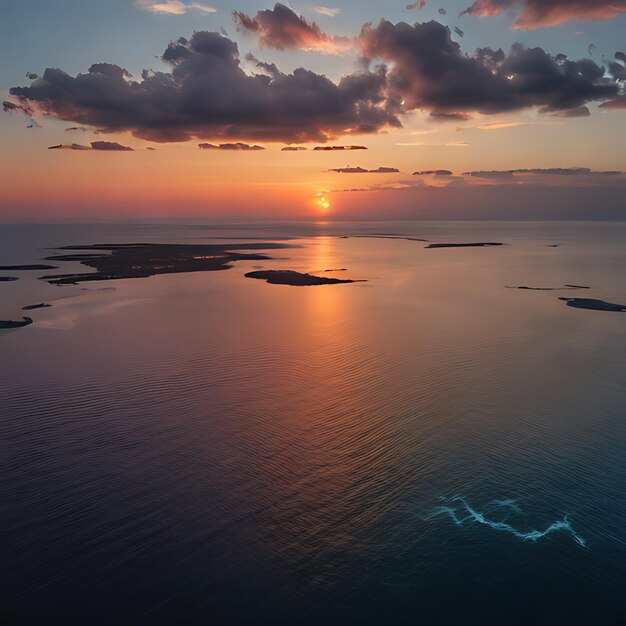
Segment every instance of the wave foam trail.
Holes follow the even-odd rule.
[[[586,541],[573,528],[567,516],[550,524],[545,530],[539,530],[533,529],[525,532],[517,529],[507,521],[512,513],[524,515],[523,511],[514,500],[494,500],[487,505],[484,513],[477,511],[459,495],[449,499],[441,498],[454,506],[436,506],[430,517],[445,514],[449,516],[457,526],[463,527],[466,522],[476,522],[490,527],[496,530],[508,532],[521,539],[535,542],[553,532],[560,531],[567,532],[580,545],[586,548]],[[499,509],[506,512],[503,519],[495,520],[487,518],[485,514],[497,511]]]

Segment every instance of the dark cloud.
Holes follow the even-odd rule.
[[[132,78],[132,75],[125,69],[113,64],[107,63],[97,63],[91,65],[87,71],[91,74],[99,74],[103,76],[107,76],[115,79]]]
[[[528,30],[550,26],[555,26],[571,20],[603,20],[610,19],[626,11],[626,0],[476,0],[463,14],[481,17],[498,15],[505,11],[510,10],[515,14],[513,29]]]
[[[298,146],[286,146],[281,149],[281,151],[306,151],[307,149],[306,147]]]
[[[349,167],[330,169],[329,172],[344,173],[351,174],[374,173],[386,174],[391,173],[399,173],[399,170],[397,168],[385,167],[379,167],[376,169],[370,170],[359,167]]]
[[[32,109],[27,105],[23,103],[21,104],[17,104],[13,102],[5,100],[2,104],[3,104],[3,111],[11,114],[20,112],[28,116],[32,115]]]
[[[240,11],[233,11],[232,15],[239,31],[245,31],[257,34],[259,47],[281,50],[293,49],[314,50],[329,53],[339,53],[351,45],[351,39],[346,37],[332,37],[325,33],[316,23],[307,21],[304,17],[297,14],[290,8],[277,2],[273,9],[258,11],[255,16],[251,17]]]
[[[92,150],[91,146],[86,146],[79,144],[73,143],[71,144],[60,144],[51,146],[47,149],[52,150]]]
[[[111,151],[132,151],[135,150],[131,147],[122,145],[116,142],[100,141],[91,142],[92,150]]]
[[[347,145],[345,146],[317,146],[312,150],[317,151],[344,151],[365,150],[369,149],[365,146],[357,145]]]
[[[394,64],[388,73],[389,98],[401,101],[404,110],[423,109],[430,110],[433,119],[459,119],[471,112],[496,113],[540,106],[543,112],[554,112],[578,108],[591,101],[608,99],[617,95],[619,89],[613,81],[604,77],[604,69],[591,60],[569,61],[561,56],[558,60],[540,48],[527,48],[517,42],[508,53],[490,48],[478,48],[473,56],[464,55],[459,45],[451,40],[450,29],[434,21],[412,25],[401,22],[395,25],[383,19],[378,26],[364,25],[359,38],[365,60],[381,59]]]
[[[217,145],[212,144],[208,143],[201,143],[197,146],[202,150],[213,150],[236,151],[261,151],[266,149],[262,146],[256,145],[251,145],[243,143],[225,143]]]
[[[608,65],[609,72],[615,80],[622,81],[626,81],[626,54],[619,51],[615,53],[614,58],[622,62],[621,63],[609,62]]]
[[[278,73],[275,77],[246,74],[240,64],[237,44],[217,33],[196,32],[190,40],[181,39],[169,45],[162,58],[171,68],[170,72],[144,71],[140,80],[128,80],[122,68],[96,66],[96,70],[73,77],[59,69],[48,68],[42,78],[27,87],[12,87],[11,93],[22,105],[36,108],[39,112],[76,124],[91,126],[104,132],[130,131],[135,137],[157,142],[226,139],[248,139],[291,142],[326,141],[335,136],[376,132],[387,126],[399,126],[398,111],[386,101],[386,74],[384,69],[345,76],[337,84],[322,75],[300,68],[289,74]]]
[[[77,143],[67,144],[60,144],[48,147],[48,149],[80,150],[110,151],[134,151],[134,149],[130,147],[122,145],[116,142],[100,141],[92,142],[90,146],[85,146]]]
[[[468,121],[472,119],[472,116],[468,114],[459,112],[450,112],[450,113],[438,111],[436,112],[431,112],[429,116],[430,120],[438,122],[451,122]]]
[[[413,173],[413,176],[425,176],[429,175],[442,176],[452,176],[453,173],[451,171],[447,170],[440,169],[440,170],[417,171]]]

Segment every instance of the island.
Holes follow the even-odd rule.
[[[289,244],[269,243],[195,244],[161,244],[138,243],[134,244],[98,244],[82,246],[67,246],[58,249],[68,251],[77,251],[77,253],[58,255],[45,260],[78,262],[97,271],[90,273],[81,273],[48,275],[40,278],[53,285],[72,285],[89,281],[102,281],[132,278],[144,278],[155,275],[205,271],[214,271],[230,269],[233,262],[243,260],[272,260],[267,255],[251,252],[255,250],[280,249],[295,247]]]
[[[28,325],[34,322],[30,317],[24,317],[23,320],[0,320],[0,330],[5,329],[9,329],[20,328]]]
[[[22,310],[33,310],[41,308],[47,308],[52,306],[51,304],[45,303],[39,303],[37,304],[29,305],[22,307]]]
[[[0,282],[11,282],[16,281],[19,279],[17,277],[5,276],[0,276]]]
[[[31,264],[27,265],[14,265],[0,266],[0,271],[33,271],[40,270],[57,269],[57,266],[48,265],[44,264]]]
[[[558,299],[566,302],[567,306],[576,308],[601,311],[618,312],[626,312],[626,305],[623,305],[611,303],[601,300],[596,299],[578,298],[567,298],[563,297]]]
[[[562,287],[555,288],[551,287],[541,287],[519,286],[505,286],[505,288],[512,289],[529,290],[544,291],[567,290],[589,289],[591,288],[586,286],[572,285],[567,285],[567,284]]]
[[[453,248],[468,247],[485,247],[498,246],[502,246],[505,244],[498,242],[477,242],[475,243],[432,243],[425,247],[427,249]]]
[[[316,276],[306,273],[302,273],[291,270],[267,270],[265,271],[257,271],[246,273],[244,277],[265,280],[268,284],[299,286],[309,286],[328,285],[343,284],[361,282],[367,282],[360,280],[329,278]]]

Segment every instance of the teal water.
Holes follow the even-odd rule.
[[[617,625],[626,623],[626,392],[626,314],[574,309],[558,299],[570,295],[626,304],[626,226],[618,223],[262,223],[179,225],[19,225],[0,227],[0,264],[36,263],[59,245],[143,242],[281,241],[294,247],[267,251],[273,260],[237,263],[228,271],[164,276],[57,287],[37,279],[46,272],[3,272],[21,280],[0,284],[0,319],[19,319],[22,306],[45,301],[52,307],[30,311],[32,326],[0,332],[0,511],[2,515],[0,615],[9,624],[257,624],[484,624]],[[332,276],[366,279],[363,283],[303,288],[271,285],[243,277],[257,267],[316,272],[339,267],[349,270]],[[498,241],[508,244],[497,248],[425,249],[426,243],[362,235],[408,236],[438,242]],[[590,286],[584,291],[526,291],[504,286],[560,287],[565,284]],[[88,268],[60,262],[59,274]]]

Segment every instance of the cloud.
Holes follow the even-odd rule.
[[[553,115],[560,117],[571,118],[588,117],[591,115],[588,106],[581,106],[570,109],[555,112]]]
[[[258,45],[262,48],[272,48],[278,50],[298,49],[305,50],[314,50],[326,53],[335,54],[343,52],[353,45],[353,39],[346,37],[332,37],[326,33],[314,22],[308,22],[304,17],[297,14],[290,8],[278,2],[272,9],[258,11],[253,18],[241,11],[233,11],[232,15],[239,31],[247,31],[258,35]]]
[[[331,8],[323,6],[317,6],[312,8],[314,12],[327,17],[335,17],[340,14],[340,9],[336,8]]]
[[[494,16],[510,10],[516,15],[512,28],[522,30],[530,30],[542,27],[556,26],[571,20],[605,20],[613,18],[626,11],[626,0],[477,0],[463,13],[478,17]]]
[[[205,13],[216,13],[217,9],[198,2],[188,2],[181,0],[135,0],[135,5],[139,8],[156,14],[173,15],[185,15],[188,11],[193,10]]]
[[[251,145],[243,143],[225,143],[217,145],[212,144],[208,143],[201,143],[197,146],[202,150],[213,150],[236,151],[261,151],[266,149],[262,146],[256,145]]]
[[[12,88],[10,92],[20,106],[35,108],[41,113],[75,124],[89,126],[104,132],[130,131],[134,136],[154,142],[186,141],[195,138],[202,140],[258,140],[291,142],[326,141],[336,136],[377,132],[383,128],[400,126],[399,109],[386,100],[386,73],[383,68],[351,74],[336,83],[324,76],[299,67],[290,74],[277,73],[273,76],[247,74],[241,67],[237,44],[220,34],[199,31],[189,40],[182,38],[167,47],[161,59],[171,67],[169,72],[144,71],[139,80],[128,80],[122,68],[115,66],[104,73],[92,70],[74,77],[59,69],[48,68],[40,79],[29,86]]]
[[[17,103],[5,100],[2,104],[3,106],[3,111],[11,114],[18,113],[18,112],[30,117],[33,112],[31,108],[26,104],[24,103],[17,104]]]
[[[608,65],[609,72],[615,80],[620,81],[626,81],[626,55],[624,52],[618,51],[614,54],[614,58],[622,62],[621,63],[609,62]]]
[[[70,144],[60,144],[51,146],[47,149],[52,150],[92,150],[91,146],[86,146],[74,143]]]
[[[352,167],[348,166],[343,168],[338,168],[327,170],[331,172],[352,174],[373,173],[380,174],[399,173],[399,170],[397,168],[387,167],[379,167],[376,169],[370,170],[359,167]]]
[[[93,142],[92,141],[90,146],[85,146],[77,143],[67,144],[60,144],[48,147],[48,149],[75,150],[84,150],[107,151],[134,151],[134,149],[130,147],[122,145],[116,142],[97,141]]]
[[[472,120],[472,116],[468,114],[460,112],[442,112],[431,112],[429,116],[430,120],[439,122],[464,121]]]
[[[281,149],[281,151],[306,151],[307,149],[306,147],[300,146],[286,146]]]
[[[337,137],[381,132],[401,125],[401,116],[416,110],[429,111],[431,120],[446,121],[468,120],[475,113],[490,114],[536,108],[542,113],[566,116],[584,115],[587,103],[616,99],[620,94],[620,84],[605,75],[605,70],[592,60],[571,61],[562,55],[552,56],[540,48],[528,48],[516,43],[508,53],[481,47],[470,57],[453,41],[448,28],[434,21],[412,26],[402,22],[394,25],[384,20],[377,26],[365,25],[357,41],[368,66],[361,71],[345,75],[338,82],[301,67],[286,75],[274,63],[265,63],[248,54],[246,58],[259,72],[246,72],[241,64],[237,44],[218,33],[196,32],[189,40],[182,38],[170,43],[161,58],[170,68],[168,72],[144,70],[136,80],[121,66],[105,63],[92,64],[87,72],[72,76],[59,69],[49,68],[32,85],[10,89],[13,100],[4,110],[44,114],[103,133],[130,131],[134,136],[154,142],[188,141],[277,141],[289,143],[326,142]]]
[[[365,146],[357,145],[341,145],[339,146],[317,146],[312,150],[317,151],[344,151],[365,150],[369,149]]]
[[[430,175],[447,177],[453,175],[452,171],[448,170],[441,169],[439,170],[415,171],[412,176],[426,176]]]
[[[505,179],[512,180],[520,177],[550,176],[587,177],[609,177],[619,176],[624,173],[620,171],[594,171],[589,168],[579,167],[574,168],[541,168],[521,169],[501,170],[479,171],[470,171],[462,173],[464,176],[473,177],[484,179],[492,179],[496,180]]]
[[[411,3],[405,6],[407,10],[411,10],[416,9],[414,10],[420,11],[426,4],[426,0],[419,0],[416,2]]]
[[[93,150],[112,151],[133,151],[134,149],[130,147],[122,145],[116,142],[100,141],[95,141],[90,143]]]
[[[489,114],[539,107],[542,113],[550,113],[578,108],[591,101],[609,99],[618,95],[618,87],[614,81],[604,76],[604,69],[591,60],[569,61],[561,55],[557,59],[540,48],[528,48],[516,42],[508,53],[490,48],[478,48],[472,56],[465,55],[458,44],[452,41],[449,29],[435,21],[412,25],[401,22],[395,25],[383,19],[376,27],[365,24],[360,35],[360,43],[366,62],[380,59],[393,64],[387,75],[388,98],[401,102],[404,110],[425,109],[431,111],[431,119],[446,120],[466,119],[473,112]]]
[[[600,106],[601,109],[610,110],[617,110],[626,109],[626,96],[621,96],[607,102],[602,103]]]

